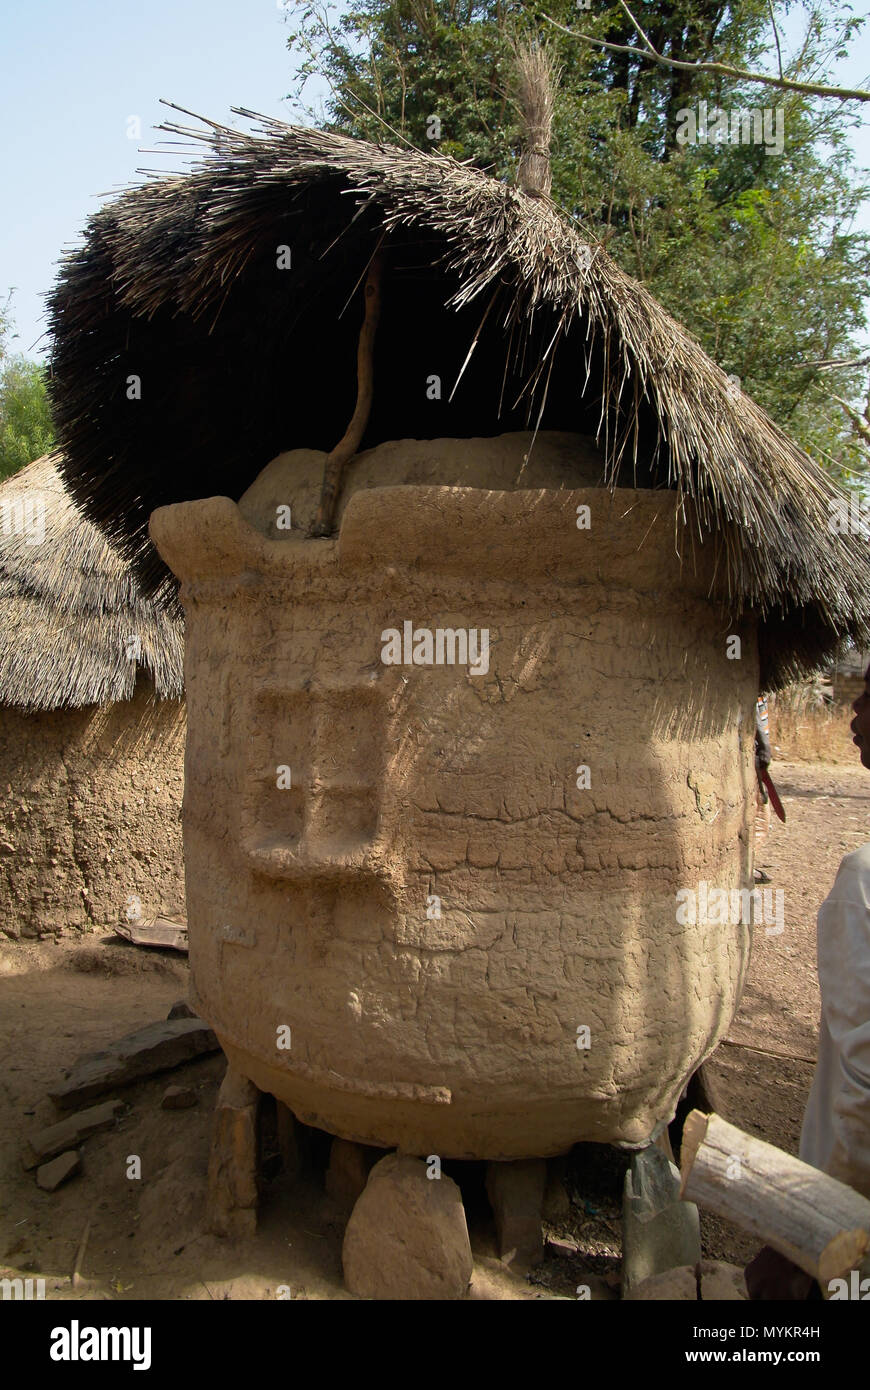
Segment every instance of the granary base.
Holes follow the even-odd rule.
[[[625,1119],[625,1096],[578,1098],[550,1093],[546,1097],[486,1102],[479,1092],[466,1098],[443,1088],[422,1088],[407,1098],[385,1094],[387,1086],[373,1096],[309,1079],[283,1066],[272,1066],[237,1046],[216,1030],[230,1067],[287,1106],[301,1122],[352,1142],[424,1156],[469,1160],[512,1160],[550,1157],[566,1153],[578,1142],[616,1143],[639,1147],[648,1142],[660,1119],[672,1116],[683,1084],[678,1082],[659,1116],[639,1105],[630,1122]]]

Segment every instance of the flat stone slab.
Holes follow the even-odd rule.
[[[22,1155],[23,1166],[29,1170],[76,1146],[95,1133],[111,1126],[124,1108],[122,1100],[114,1099],[83,1110],[55,1124],[33,1133],[26,1138]]]
[[[213,1031],[202,1020],[181,1018],[153,1023],[125,1036],[103,1051],[86,1055],[76,1062],[68,1078],[49,1091],[50,1098],[61,1110],[70,1109],[117,1087],[131,1084],[146,1077],[174,1068],[199,1056],[219,1050],[219,1043]]]
[[[54,1191],[81,1169],[81,1156],[80,1152],[73,1150],[64,1153],[39,1168],[36,1175],[37,1185],[44,1190],[50,1192]]]

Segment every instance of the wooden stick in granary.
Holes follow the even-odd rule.
[[[341,486],[344,466],[357,451],[369,419],[373,393],[373,347],[380,313],[383,252],[379,248],[372,257],[365,284],[365,314],[358,341],[357,362],[358,389],[354,413],[343,437],[328,455],[325,463],[321,497],[310,533],[313,538],[330,535],[334,527],[335,510]]]

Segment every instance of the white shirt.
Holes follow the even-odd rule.
[[[848,1184],[870,1199],[870,843],[843,858],[832,891],[819,910],[817,921],[817,958],[822,1007],[817,1063],[803,1124],[799,1153],[802,1160]]]

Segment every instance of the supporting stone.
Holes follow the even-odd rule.
[[[243,1238],[256,1231],[258,1191],[257,1180],[258,1146],[257,1125],[260,1093],[248,1079],[229,1067],[218,1095],[214,1118],[208,1176],[206,1226],[213,1234]]]
[[[529,1159],[511,1162],[490,1162],[487,1168],[486,1189],[494,1215],[499,1253],[502,1259],[518,1269],[527,1269],[543,1261],[542,1212],[547,1181],[547,1165],[544,1159]]]
[[[427,1177],[427,1163],[407,1155],[389,1154],[374,1165],[365,1188],[353,1210],[345,1232],[342,1257],[346,1288],[361,1297],[382,1300],[453,1300],[465,1297],[474,1265],[459,1186],[447,1176]]]
[[[553,1225],[560,1225],[569,1219],[571,1214],[571,1203],[566,1183],[568,1164],[568,1157],[564,1155],[547,1161],[547,1178],[542,1210],[543,1219]]]
[[[194,1087],[187,1085],[170,1085],[164,1092],[161,1101],[161,1108],[165,1110],[180,1110],[195,1107],[199,1101]]]
[[[285,1174],[297,1178],[308,1165],[309,1156],[303,1128],[298,1122],[290,1109],[280,1101],[276,1100],[277,1139]]]
[[[363,1145],[335,1137],[331,1145],[329,1163],[325,1180],[325,1190],[344,1212],[349,1215],[366,1186],[370,1171],[379,1158],[383,1157],[383,1152]]]
[[[694,1204],[680,1200],[680,1175],[675,1166],[655,1144],[632,1154],[630,1167],[625,1177],[623,1200],[623,1234],[622,1295],[625,1299],[637,1285],[666,1271],[687,1266],[694,1269],[701,1260],[699,1211]]]

